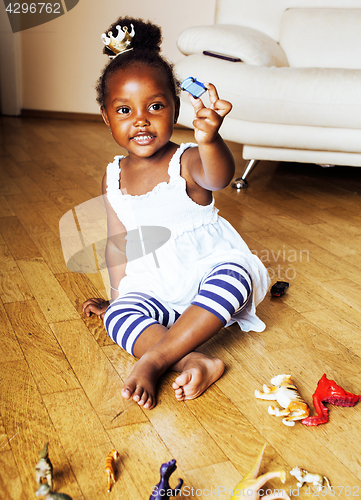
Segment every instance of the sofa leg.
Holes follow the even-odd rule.
[[[232,183],[232,187],[236,189],[243,189],[248,187],[248,183],[246,180],[246,178],[251,171],[258,164],[260,160],[250,159],[247,164],[244,172],[241,178],[236,178]]]

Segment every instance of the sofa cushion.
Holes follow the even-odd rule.
[[[280,43],[287,57],[290,67],[348,68],[353,69],[361,69],[361,9],[349,9],[337,8],[331,9],[321,8],[295,8],[286,10],[283,15],[281,21]]]
[[[339,8],[346,9],[361,9],[361,0],[216,0],[215,20],[215,24],[233,24],[247,26],[265,33],[278,42],[280,41],[280,26],[282,17],[286,9],[307,8],[311,9],[315,8],[320,9],[335,9]]]
[[[204,81],[212,82],[216,85],[221,98],[228,100],[234,105],[230,115],[234,118],[246,121],[266,123],[361,129],[361,70],[324,68],[284,68],[251,66],[241,63],[236,64],[199,54],[194,54],[182,59],[174,66],[181,79],[192,76]]]
[[[182,32],[177,41],[178,48],[185,55],[201,53],[205,50],[217,52],[231,56],[238,57],[244,62],[251,65],[268,66],[288,66],[287,59],[280,45],[267,35],[254,29],[242,26],[228,25],[211,25],[189,28]]]

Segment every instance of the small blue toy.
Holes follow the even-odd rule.
[[[176,469],[177,468],[175,458],[170,461],[162,464],[160,468],[160,481],[157,485],[153,487],[151,496],[150,496],[149,500],[165,500],[176,496],[181,490],[183,484],[183,480],[179,478],[179,482],[176,488],[172,489],[169,484],[169,478]]]
[[[207,91],[207,89],[204,84],[199,81],[195,78],[191,77],[186,78],[181,84],[181,89],[186,91],[190,93],[194,98],[198,98],[202,95]]]

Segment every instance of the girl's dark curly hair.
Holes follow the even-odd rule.
[[[160,55],[160,46],[162,41],[161,28],[150,22],[144,22],[143,20],[126,17],[121,17],[109,27],[106,33],[111,32],[115,38],[118,33],[116,26],[118,25],[122,27],[126,26],[130,32],[132,23],[134,27],[135,35],[132,41],[133,50],[121,54],[110,61],[104,69],[96,85],[97,101],[101,107],[105,107],[105,103],[108,89],[107,86],[109,79],[118,70],[125,69],[133,65],[147,65],[158,69],[164,73],[168,85],[176,102],[178,98],[180,90],[180,83],[176,77],[173,70],[173,65]],[[113,52],[105,45],[103,53],[112,56]]]

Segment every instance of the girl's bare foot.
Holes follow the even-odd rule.
[[[217,358],[211,358],[201,353],[193,352],[187,355],[184,359],[175,364],[172,368],[183,372],[174,381],[173,386],[177,400],[181,401],[189,399],[194,399],[201,395],[207,388],[220,378],[224,371],[224,365],[223,361]],[[155,391],[158,378],[166,369],[159,361],[147,353],[135,364],[131,373],[125,382],[120,394],[126,399],[132,399],[145,409],[151,409],[155,407],[156,403]]]
[[[134,365],[132,372],[126,380],[122,389],[121,390],[121,394],[123,398],[127,399],[131,398],[141,406],[146,409],[152,409],[156,404],[155,392],[157,380],[161,374],[165,371],[160,364],[151,357],[146,354]]]
[[[182,373],[174,380],[173,387],[175,390],[175,396],[178,401],[182,401],[197,398],[211,385],[222,376],[225,367],[223,361],[218,358],[211,358],[202,354],[197,352],[193,352],[188,355],[183,366]]]

